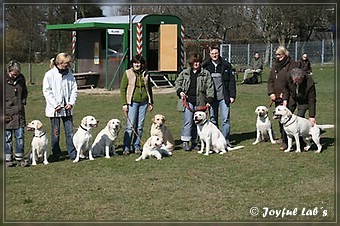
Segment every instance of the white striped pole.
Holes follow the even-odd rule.
[[[142,49],[143,51],[142,46],[143,41],[142,30],[143,30],[142,23],[137,23],[137,52],[136,50],[137,54],[143,55],[142,54]]]
[[[72,71],[75,72],[75,52],[76,36],[76,31],[73,31],[72,34],[72,51],[71,55],[72,53],[72,58],[73,66]]]
[[[184,27],[185,26],[181,25],[181,69],[183,70],[185,65],[184,64],[184,53],[185,55],[184,51],[185,53],[184,48]]]

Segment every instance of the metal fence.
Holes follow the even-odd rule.
[[[272,66],[272,62],[274,58],[274,52],[275,48],[280,45],[276,43],[268,45],[264,44],[220,44],[220,50],[221,56],[234,65],[249,65],[253,56],[255,52],[259,52],[259,53],[263,60],[265,66]],[[298,61],[301,57],[303,53],[307,53],[312,64],[329,64],[335,62],[335,49],[334,40],[330,39],[331,40],[324,40],[309,42],[295,42],[290,44],[287,48],[292,58]]]

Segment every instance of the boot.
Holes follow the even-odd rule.
[[[185,141],[183,143],[183,150],[186,151],[191,151],[191,149],[189,145],[189,142]]]

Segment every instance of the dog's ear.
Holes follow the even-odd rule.
[[[268,113],[268,108],[264,106],[265,112]]]
[[[156,116],[152,117],[151,121],[154,122],[155,121],[155,117]]]
[[[81,122],[81,124],[85,125],[86,127],[87,125],[87,119],[88,118],[84,117]]]
[[[149,137],[146,142],[146,143],[150,148],[152,145],[152,137]]]
[[[164,115],[162,115],[162,121],[165,122],[166,120]]]
[[[37,129],[41,129],[42,128],[42,124],[39,120],[37,123]]]

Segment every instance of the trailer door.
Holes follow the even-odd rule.
[[[178,47],[177,40],[177,24],[161,24],[160,27],[160,42],[159,63],[159,70],[162,71],[177,71],[177,65],[178,60],[177,56],[178,54],[177,45]]]

